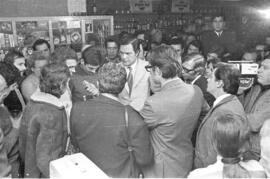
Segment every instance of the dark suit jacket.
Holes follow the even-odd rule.
[[[216,106],[212,107],[200,125],[197,134],[197,138],[195,151],[195,155],[194,164],[195,168],[204,168],[211,164],[215,163],[216,161],[217,154],[212,143],[212,128],[214,120],[216,117],[227,112],[237,114],[242,116],[246,116],[244,109],[242,105],[236,96],[230,95],[224,99],[219,102]]]
[[[92,161],[110,177],[128,178],[131,167],[127,141],[127,136],[125,132],[124,106],[119,102],[101,95],[99,97],[83,102],[74,103],[71,116],[72,141],[76,147]],[[141,116],[131,106],[127,106],[129,117],[129,132],[130,142],[133,147],[134,155],[138,164],[143,166],[149,164],[153,158],[153,150],[151,145],[147,128]]]
[[[76,72],[72,75],[70,79],[69,86],[72,96],[72,102],[81,101],[86,100],[84,99],[89,99],[93,98],[92,94],[91,94],[86,90],[84,85],[83,82],[84,80],[95,85],[96,87],[97,83],[97,74],[90,72],[88,72],[81,68],[81,66],[77,66],[79,67],[76,67]]]
[[[212,94],[207,91],[207,84],[208,86],[207,79],[203,76],[199,77],[194,83],[194,85],[197,85],[202,90],[204,97],[206,101],[210,107],[212,106],[215,100],[215,98]]]
[[[204,99],[201,91],[197,86],[193,86],[185,83],[180,79],[176,79],[167,83],[162,87],[160,92],[156,92],[154,95],[149,97],[140,113],[144,118],[151,133],[151,142],[154,148],[155,158],[154,165],[144,169],[145,177],[156,178],[164,178],[168,177],[173,178],[182,177],[186,177],[192,168],[193,150],[191,139],[192,134],[203,106]]]
[[[212,47],[217,45],[222,46],[226,49],[229,53],[234,54],[237,49],[236,36],[234,32],[229,32],[231,31],[224,30],[219,38],[216,33],[213,31],[208,31],[204,32],[201,36],[201,40],[203,48],[203,51],[204,55],[208,55],[207,54],[211,49]]]

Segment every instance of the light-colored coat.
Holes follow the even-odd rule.
[[[194,164],[195,168],[202,168],[207,167],[207,166],[216,162],[217,153],[215,149],[214,148],[212,141],[212,129],[213,123],[216,118],[222,114],[227,113],[231,113],[246,117],[244,109],[242,105],[236,96],[230,95],[219,102],[218,104],[211,108],[201,123],[198,129],[196,140],[195,155]]]
[[[146,100],[150,93],[149,72],[146,71],[145,66],[148,65],[148,62],[138,59],[136,66],[135,73],[133,76],[133,84],[131,96],[129,96],[129,94],[128,85],[125,85],[125,87],[121,93],[119,95],[119,99],[121,103],[125,105],[129,105],[133,107],[134,109],[138,111],[141,110]]]
[[[165,84],[161,89],[161,91],[156,93],[148,98],[143,108],[140,113],[144,118],[144,120],[150,131],[150,137],[152,145],[154,149],[154,164],[148,168],[144,168],[144,173],[145,177],[157,178],[171,177],[169,178],[186,177],[192,167],[193,161],[193,149],[191,139],[192,134],[200,114],[204,102],[203,95],[199,87],[186,84],[180,79],[176,79]]]

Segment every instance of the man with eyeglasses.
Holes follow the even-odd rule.
[[[202,109],[204,101],[202,92],[199,87],[190,85],[185,83],[178,77],[179,71],[181,71],[181,65],[178,63],[177,58],[173,58],[172,53],[176,53],[172,47],[168,45],[161,45],[150,52],[151,56],[149,58],[150,65],[146,66],[146,69],[150,71],[151,84],[160,84],[161,88],[159,92],[154,94],[147,99],[140,113],[143,117],[144,121],[147,125],[150,132],[150,139],[155,153],[154,162],[151,166],[143,168],[145,177],[148,178],[185,178],[192,169],[193,149],[191,139],[192,134]]]
[[[197,85],[202,91],[204,95],[205,100],[206,100],[209,106],[212,106],[215,100],[215,97],[208,92],[207,91],[207,80],[204,75],[205,73],[205,60],[203,56],[201,54],[197,53],[193,53],[188,55],[184,58],[184,62],[182,66],[183,68],[183,77],[185,81],[186,82],[193,85]]]
[[[147,97],[150,95],[149,72],[146,71],[145,66],[149,63],[139,58],[140,46],[139,40],[133,35],[129,34],[127,35],[121,39],[120,49],[119,51],[122,65],[125,67],[127,74],[127,82],[124,89],[123,90],[119,95],[119,100],[124,104],[132,106],[137,111],[141,110]]]

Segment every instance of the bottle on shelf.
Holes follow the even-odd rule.
[[[97,1],[93,0],[93,3],[92,8],[93,14],[96,14],[97,12],[96,2]]]

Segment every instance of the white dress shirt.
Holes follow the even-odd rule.
[[[225,94],[223,95],[222,95],[217,98],[216,99],[213,104],[213,108],[214,107],[224,99],[227,97],[228,97],[232,94]]]

